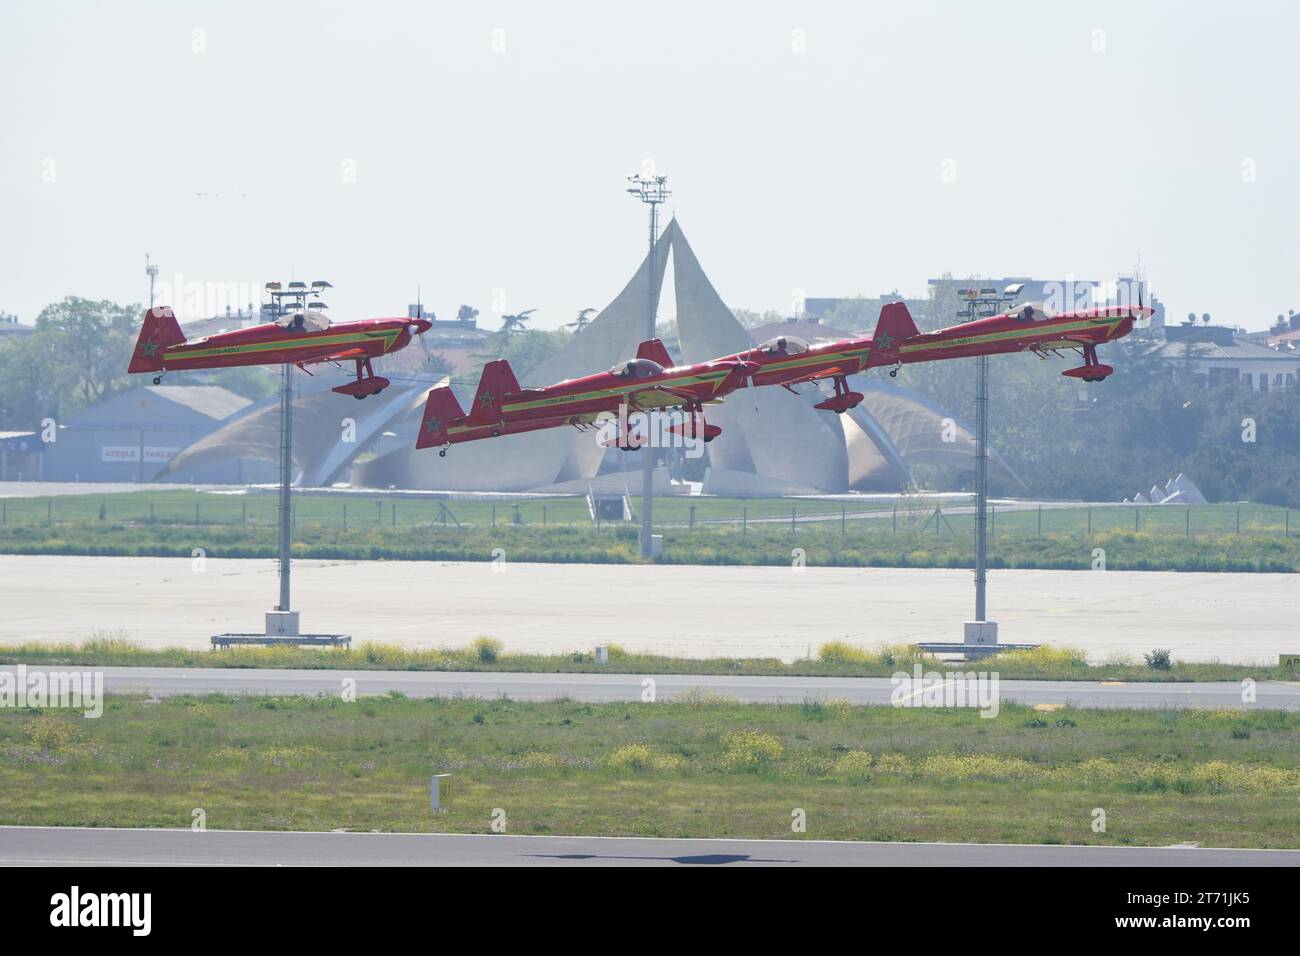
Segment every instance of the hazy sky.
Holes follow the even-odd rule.
[[[625,193],[623,177],[652,161],[675,192],[669,204],[722,296],[733,307],[789,311],[795,295],[924,294],[926,278],[943,273],[1108,278],[1140,266],[1175,318],[1193,310],[1255,329],[1300,303],[1300,129],[1296,51],[1300,20],[1296,3],[1057,3],[737,4],[20,2],[0,6],[0,308],[30,322],[43,305],[68,294],[142,302],[146,251],[161,266],[161,278],[222,285],[291,277],[332,280],[334,318],[402,313],[420,284],[426,305],[448,318],[463,301],[483,310],[537,308],[536,327],[555,327],[616,295],[645,252],[646,209]]]

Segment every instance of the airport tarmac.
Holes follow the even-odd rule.
[[[411,698],[458,697],[528,701],[642,702],[650,685],[657,700],[668,701],[685,694],[719,695],[749,703],[791,704],[812,700],[846,700],[859,705],[894,706],[897,686],[891,678],[710,676],[621,673],[542,673],[170,667],[109,667],[93,668],[104,677],[104,691],[109,694],[141,693],[157,697],[206,694],[291,696],[338,695],[346,685],[358,695],[402,694]],[[1158,682],[999,680],[991,699],[1051,709],[1067,706],[1086,708],[1171,708],[1300,710],[1300,682],[1263,681],[1256,684],[1248,701],[1239,682]],[[967,706],[980,706],[975,683],[957,680]],[[29,665],[27,673],[67,671],[66,665]],[[901,700],[922,704],[918,691],[904,691]]]
[[[180,866],[184,865],[397,866],[623,866],[648,865],[989,866],[1179,867],[1292,866],[1300,865],[1300,851],[1214,848],[851,842],[803,840],[668,839],[661,838],[540,836],[522,835],[244,831],[26,827],[0,827],[0,866]]]
[[[830,639],[864,645],[960,639],[973,605],[972,574],[966,570],[591,565],[472,562],[372,562],[299,560],[293,570],[293,606],[302,612],[302,632],[350,634],[356,642],[375,641],[418,647],[463,646],[481,634],[499,638],[510,652],[569,652],[611,642],[632,650],[691,657],[734,656],[804,657]],[[988,604],[1004,642],[1065,644],[1083,647],[1094,661],[1167,647],[1178,660],[1276,663],[1278,654],[1300,652],[1300,574],[994,570],[989,573]],[[270,559],[205,559],[0,555],[3,601],[0,641],[80,641],[101,630],[149,645],[206,646],[214,633],[262,633],[265,613],[278,600],[278,564]]]

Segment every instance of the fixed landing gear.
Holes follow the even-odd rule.
[[[164,379],[165,375],[165,370],[157,375],[151,380],[154,385],[161,385]]]
[[[845,377],[836,375],[833,380],[835,389],[834,396],[816,404],[815,408],[834,411],[838,414],[843,414],[856,406],[865,398],[862,394],[850,390]]]
[[[369,357],[356,360],[356,380],[341,386],[334,387],[332,391],[342,394],[350,395],[359,400],[372,395],[378,395],[391,384],[388,379],[374,375]]]
[[[707,444],[723,433],[721,427],[709,424],[705,418],[702,406],[697,403],[684,407],[690,418],[668,426],[666,431],[685,439],[702,438]],[[638,451],[651,444],[651,439],[632,430],[630,423],[626,430],[615,438],[602,440],[600,444],[605,447],[615,447],[624,452]],[[639,413],[644,410],[636,409]]]
[[[702,405],[697,403],[686,407],[691,419],[668,427],[670,432],[686,438],[702,437],[705,442],[710,442],[722,433],[721,427],[709,424],[705,417]]]
[[[1100,363],[1097,357],[1095,346],[1090,344],[1083,347],[1084,357],[1084,365],[1080,367],[1066,370],[1062,374],[1071,377],[1078,378],[1086,382],[1100,382],[1113,373],[1113,367]]]

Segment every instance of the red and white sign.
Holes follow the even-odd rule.
[[[179,447],[145,446],[110,446],[101,446],[101,462],[140,463],[142,450],[145,463],[164,463],[168,461],[179,451]]]

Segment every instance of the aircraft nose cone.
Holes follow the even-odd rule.
[[[416,320],[412,323],[415,334],[422,334],[428,331],[432,327],[432,323],[429,321],[421,318]]]

